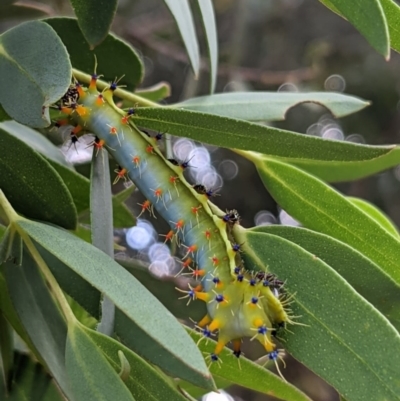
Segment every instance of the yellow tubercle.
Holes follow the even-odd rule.
[[[84,117],[89,115],[89,109],[86,107],[80,104],[78,104],[75,109],[75,110],[80,117]]]
[[[76,87],[80,99],[84,99],[86,97],[86,93],[84,89],[83,90],[82,86],[77,84]]]
[[[213,319],[209,326],[209,330],[212,332],[216,330],[221,329],[223,325],[222,326],[222,322],[218,319]]]
[[[211,297],[209,293],[203,292],[196,292],[196,299],[197,299],[201,300],[205,302],[209,302]]]
[[[97,87],[97,78],[94,77],[96,76],[92,76],[88,89],[88,90],[90,93],[94,93],[98,92]]]
[[[207,314],[196,324],[200,327],[203,327],[210,323],[212,320],[208,314]]]
[[[220,334],[218,340],[218,341],[214,351],[215,354],[217,355],[222,351],[225,346],[230,340],[231,339],[224,339]]]

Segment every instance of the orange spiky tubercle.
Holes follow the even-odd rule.
[[[114,84],[100,94],[92,78],[89,88],[85,90],[80,85],[75,91],[70,87],[69,103],[62,105],[69,119],[74,125],[94,134],[118,163],[117,178],[128,176],[147,199],[141,206],[143,212],[156,210],[171,225],[171,231],[166,235],[166,239],[171,239],[174,235],[179,238],[185,248],[184,267],[189,268],[193,260],[197,266],[193,274],[200,282],[199,286],[184,291],[188,300],[201,300],[207,303],[208,314],[199,325],[208,325],[206,333],[219,331],[215,357],[228,342],[247,337],[258,340],[270,354],[275,348],[272,336],[276,328],[289,320],[282,305],[265,282],[243,268],[240,256],[240,244],[232,243],[232,226],[238,223],[239,218],[235,211],[214,214],[215,209],[203,191],[198,191],[184,179],[182,165],[166,159],[155,144],[154,139],[137,129],[134,123],[135,113],[131,108],[127,113],[116,107],[113,101]]]

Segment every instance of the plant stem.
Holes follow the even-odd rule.
[[[116,96],[122,99],[130,101],[136,103],[140,106],[145,107],[163,107],[159,104],[151,101],[128,91],[124,90],[118,87],[114,92]],[[76,79],[84,83],[89,84],[91,80],[91,75],[85,73],[77,69],[73,69],[73,74]],[[97,87],[101,90],[103,90],[110,86],[110,84],[101,80],[97,80]]]
[[[10,223],[13,221],[17,220],[19,217],[12,207],[2,190],[0,188],[0,206],[4,214],[8,221],[5,223]]]
[[[48,267],[46,263],[43,259],[29,236],[17,225],[17,229],[33,258],[39,267],[47,282],[53,294],[57,300],[62,311],[68,323],[69,322],[75,322],[76,318],[71,309],[62,291],[53,275]]]
[[[17,214],[2,191],[0,189],[0,206],[9,220],[9,224],[18,232],[41,271],[48,283],[51,290],[58,302],[65,317],[68,322],[77,321],[62,291],[50,270],[38,251],[31,239],[26,233],[18,224],[18,220],[23,220],[25,219]]]

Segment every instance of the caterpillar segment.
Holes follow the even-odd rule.
[[[240,217],[235,210],[228,211],[224,214],[210,202],[210,198],[215,195],[215,191],[209,191],[203,186],[189,184],[183,175],[183,170],[190,166],[188,161],[178,162],[173,159],[166,159],[156,144],[160,136],[152,137],[137,128],[134,123],[136,110],[123,111],[114,104],[113,93],[117,86],[115,82],[102,92],[98,91],[96,85],[97,77],[94,73],[88,89],[76,83],[70,87],[68,93],[63,97],[59,108],[64,115],[63,120],[68,119],[75,131],[92,133],[96,136],[93,144],[97,149],[106,148],[116,161],[118,165],[115,182],[121,179],[130,178],[146,199],[141,205],[141,214],[146,213],[154,214],[154,209],[170,224],[170,231],[164,235],[166,241],[178,240],[184,248],[183,266],[180,273],[185,274],[189,270],[198,281],[198,286],[189,286],[187,290],[179,290],[187,303],[194,301],[204,301],[207,306],[207,314],[197,325],[207,339],[218,331],[218,341],[214,353],[209,357],[213,361],[218,361],[218,355],[227,343],[234,341],[234,355],[240,356],[241,338],[248,337],[261,343],[269,355],[278,355],[272,336],[277,328],[290,321],[281,302],[274,294],[266,278],[248,271],[242,265],[240,245],[233,238],[232,227],[239,223]]]

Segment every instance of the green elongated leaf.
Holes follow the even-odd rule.
[[[241,358],[240,363],[241,369],[238,375],[238,364],[237,357],[233,355],[232,351],[225,347],[220,356],[224,366],[220,367],[216,363],[212,364],[210,370],[214,376],[220,379],[226,380],[233,384],[239,385],[262,393],[270,395],[279,399],[291,401],[308,401],[311,399],[295,387],[289,383],[285,382],[278,376],[245,358]],[[210,339],[207,343],[203,341],[199,343],[199,348],[205,353],[212,353],[215,348],[216,342]],[[204,336],[193,330],[188,329],[191,336],[197,343]]]
[[[85,332],[103,353],[112,367],[117,371],[122,367],[118,356],[118,352],[122,352],[130,367],[130,375],[124,379],[125,384],[133,396],[138,401],[162,400],[175,401],[183,401],[186,399],[178,391],[170,378],[168,378],[158,371],[145,361],[126,347],[111,338],[89,329],[83,328]]]
[[[57,147],[45,137],[35,130],[26,126],[22,125],[15,121],[7,121],[0,124],[0,129],[6,131],[23,142],[27,144],[33,149],[44,156],[50,161],[50,160],[69,168],[72,169],[72,165],[71,165],[66,161],[64,156],[59,148]]]
[[[334,164],[338,162],[354,162],[369,161],[381,157],[388,157],[396,146],[369,146],[330,140],[309,136],[249,122],[192,111],[167,108],[139,108],[133,118],[136,124],[142,127],[185,137],[218,146],[241,149],[252,150],[270,155],[287,158],[294,161],[301,160],[310,162],[322,161],[327,164]],[[257,158],[261,156],[246,151],[245,156]],[[400,163],[400,157],[398,153],[396,164]]]
[[[390,44],[389,31],[385,15],[379,0],[355,0],[350,2],[345,0],[319,0],[328,7],[338,11],[340,15],[344,17],[367,39],[371,46],[388,60],[390,57]]]
[[[279,159],[294,165],[326,181],[332,182],[349,181],[359,179],[385,170],[398,164],[400,159],[400,147],[397,146],[392,148],[388,153],[378,156],[374,159],[364,158],[364,160],[352,161],[327,160],[322,161],[318,160],[306,160],[283,158]]]
[[[390,41],[390,45],[395,51],[400,52],[400,31],[399,27],[400,15],[400,9],[399,5],[392,0],[380,0],[380,3],[385,15],[387,22],[389,30]],[[327,0],[319,0],[322,2],[329,8],[337,14],[341,15],[341,12],[335,7],[331,1]]]
[[[300,247],[282,238],[269,234],[241,230],[239,237],[241,241],[245,241],[243,247],[245,261],[261,270],[266,269],[286,281],[285,288],[293,296],[292,313],[299,317],[298,322],[307,326],[294,325],[284,335],[284,346],[293,356],[312,370],[333,386],[350,401],[379,400],[400,400],[400,383],[398,379],[398,361],[400,357],[400,335],[394,328],[372,305],[367,302],[341,277],[325,263]]]
[[[92,238],[92,244],[97,248],[101,250],[112,258],[114,254],[113,245],[113,231],[112,198],[110,178],[109,163],[108,158],[97,158],[94,151],[92,160],[91,177],[90,202]]]
[[[106,37],[111,26],[117,7],[117,0],[87,0],[83,1],[77,0],[70,0],[72,6],[77,17],[78,23],[82,33],[92,49],[103,41]]]
[[[101,251],[72,235],[56,228],[39,223],[20,219],[17,223],[26,233],[61,261],[100,291],[107,295],[115,304],[137,327],[143,334],[149,347],[141,349],[141,355],[155,364],[174,375],[194,383],[213,388],[213,382],[202,357],[199,351],[173,316],[165,309],[163,305],[148,292],[137,280]],[[170,363],[172,359],[176,362],[173,369]],[[139,339],[135,344],[139,346]]]
[[[47,107],[59,99],[66,91],[70,84],[72,70],[68,55],[60,39],[51,27],[42,22],[32,21],[20,25],[0,35],[0,86],[4,88],[10,88],[10,90],[0,92],[0,102],[7,114],[16,120],[27,125],[35,127],[44,127],[50,124]]]
[[[204,30],[206,35],[208,51],[209,55],[210,77],[210,93],[212,94],[215,90],[216,82],[217,78],[218,60],[218,48],[217,33],[215,17],[214,11],[213,4],[211,0],[196,0],[199,8]]]
[[[371,203],[359,198],[351,197],[347,197],[351,202],[361,209],[388,231],[391,234],[396,237],[399,237],[399,233],[393,221],[384,213]]]
[[[337,118],[345,116],[359,111],[367,107],[370,103],[355,97],[338,93],[320,92],[297,93],[283,92],[231,92],[193,98],[173,105],[174,108],[180,108],[227,117],[252,121],[284,120],[287,112],[294,106],[304,103],[314,103],[325,107]]]
[[[133,401],[135,400],[124,383],[107,360],[101,351],[89,336],[84,328],[77,322],[69,323],[65,357],[66,361],[66,368],[74,397],[73,399],[77,401],[86,401],[90,400],[103,401],[115,400],[122,401]]]
[[[0,395],[3,388],[5,394],[9,393],[8,392],[9,375],[10,375],[13,364],[14,355],[13,338],[13,332],[11,327],[4,315],[0,309],[0,377]]]
[[[69,229],[75,228],[77,221],[77,212],[70,193],[57,173],[45,159],[23,142],[0,128],[0,169],[2,173],[0,177],[0,186],[15,209],[19,212],[31,218],[47,221]]]
[[[62,289],[92,316],[97,319],[100,319],[100,292],[78,274],[71,269],[70,269],[68,265],[64,263],[44,247],[37,243],[35,245]]]
[[[60,393],[51,377],[46,372],[44,368],[26,355],[21,354],[17,354],[11,384],[11,391],[9,395],[3,398],[1,393],[0,398],[9,401],[33,400],[36,401],[65,401],[64,397]]]
[[[24,252],[22,266],[17,266],[10,262],[4,263],[4,276],[11,299],[19,318],[35,348],[43,359],[62,390],[67,396],[71,393],[65,369],[65,360],[64,356],[67,331],[67,326],[44,281],[40,274],[37,266],[28,252]]]
[[[388,275],[384,273],[380,267],[360,253],[346,244],[326,235],[302,228],[275,225],[271,226],[254,227],[251,231],[276,235],[286,239],[300,246],[304,249],[323,261],[331,267],[338,273],[361,295],[372,304],[400,331],[400,286],[393,281]]]
[[[93,74],[95,66],[95,55],[98,63],[97,72],[103,75],[106,81],[112,81],[117,77],[122,77],[118,84],[126,86],[128,90],[132,90],[142,81],[144,73],[143,64],[137,53],[129,44],[112,34],[108,34],[104,41],[92,51],[82,34],[75,19],[67,18],[52,18],[43,20],[52,27],[57,33],[68,50],[72,65],[76,68],[89,74]],[[114,60],[118,60],[117,64]]]
[[[113,259],[114,253],[114,249],[112,203],[112,197],[110,180],[109,161],[108,157],[103,158],[97,157],[94,149],[93,152],[91,168],[90,213],[92,244]],[[103,295],[101,306],[101,320],[97,329],[102,333],[111,336],[114,332],[114,327],[115,305],[107,296]]]
[[[160,101],[166,98],[171,96],[171,87],[169,83],[167,82],[159,82],[159,83],[147,88],[138,89],[135,93],[140,96],[146,99],[156,102]]]
[[[389,28],[390,40],[390,45],[395,51],[400,52],[400,9],[399,5],[394,2],[396,1],[390,0],[380,0],[380,3],[384,11]]]
[[[4,270],[3,265],[0,265],[0,308],[3,314],[6,318],[15,331],[27,345],[28,347],[39,361],[42,361],[42,359],[35,348],[19,318],[17,313],[11,301],[11,299],[5,280],[3,270]]]
[[[294,167],[272,159],[263,158],[257,165],[261,177],[269,192],[282,208],[306,227],[333,237],[355,248],[379,266],[398,284],[400,283],[400,271],[398,264],[400,257],[400,241],[369,216],[334,189],[316,178]]]
[[[187,0],[182,0],[178,2],[173,0],[164,0],[165,4],[166,4],[175,20],[185,46],[195,77],[197,77],[199,73],[200,64],[199,49],[192,14]]]

